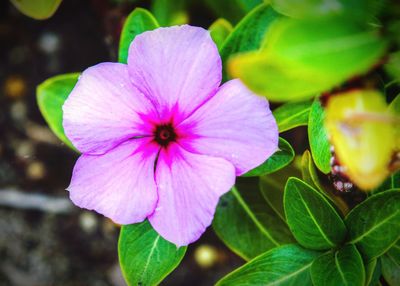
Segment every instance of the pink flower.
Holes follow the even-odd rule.
[[[179,246],[188,244],[198,239],[211,223],[219,197],[228,191],[234,185],[235,177],[249,171],[262,163],[277,150],[278,136],[277,126],[266,100],[253,94],[238,80],[232,80],[220,86],[221,78],[221,60],[217,49],[208,32],[201,28],[186,25],[158,29],[138,35],[129,48],[128,65],[117,63],[101,63],[84,71],[63,107],[65,133],[82,155],[76,163],[69,188],[71,199],[77,206],[98,212],[121,224],[139,223],[147,218],[156,231],[163,237]]]

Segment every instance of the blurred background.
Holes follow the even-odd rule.
[[[72,72],[79,72],[90,66],[106,61],[117,61],[119,34],[125,17],[137,6],[149,8],[149,1],[121,1],[101,0],[85,1],[73,0],[63,1],[57,12],[50,19],[38,21],[21,14],[9,1],[3,0],[0,4],[0,285],[28,286],[33,285],[124,285],[118,264],[117,247],[119,228],[103,216],[76,208],[70,202],[66,191],[77,154],[66,147],[54,136],[45,123],[38,109],[35,92],[36,86],[51,76]],[[226,249],[210,228],[197,243],[192,244],[180,265],[161,285],[211,285],[225,274],[244,262]],[[207,28],[216,18],[212,11],[200,4],[193,4],[189,11],[190,23]]]

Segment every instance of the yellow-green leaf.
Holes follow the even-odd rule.
[[[222,18],[220,18],[213,22],[209,28],[210,34],[216,45],[217,45],[218,49],[221,49],[222,45],[231,32],[232,32],[233,28],[230,22]]]
[[[62,1],[63,0],[11,0],[15,7],[19,10],[24,14],[32,18],[39,20],[43,20],[51,17],[55,13]]]
[[[60,140],[66,144],[67,146],[76,151],[76,150],[64,133],[64,129],[62,124],[63,120],[63,115],[62,106],[77,82],[78,81],[79,73],[73,73],[69,74],[65,74],[56,76],[48,79],[42,83],[37,88],[37,102],[40,110],[43,116],[50,128]]]

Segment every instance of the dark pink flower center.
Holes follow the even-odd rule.
[[[154,132],[154,139],[160,146],[167,147],[169,143],[175,141],[177,137],[177,136],[174,130],[174,127],[169,123],[170,124],[165,124],[156,126],[156,128]]]

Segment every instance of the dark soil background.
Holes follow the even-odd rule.
[[[49,77],[59,74],[80,71],[99,62],[116,61],[119,34],[124,19],[136,5],[121,1],[94,0],[90,1],[65,0],[52,18],[42,21],[33,20],[20,13],[7,1],[0,1],[0,285],[30,286],[37,285],[125,285],[121,276],[117,256],[117,244],[119,228],[109,220],[93,212],[84,211],[71,205],[66,191],[74,163],[78,155],[62,144],[49,130],[38,109],[35,92],[36,86]],[[225,274],[244,262],[226,249],[210,229],[198,242],[191,245],[181,265],[164,281],[162,285],[211,285]],[[207,27],[214,18],[209,11],[194,7],[191,13],[191,24]],[[148,7],[148,1],[136,1],[138,6]]]

